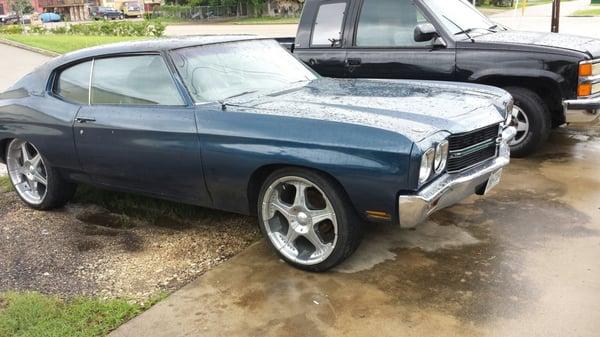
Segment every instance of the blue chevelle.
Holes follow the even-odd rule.
[[[341,80],[321,78],[273,41],[249,36],[208,36],[202,37],[134,42],[98,47],[64,55],[41,66],[0,95],[0,160],[7,164],[11,181],[21,199],[32,208],[46,210],[63,206],[72,196],[78,182],[244,214],[257,214],[261,230],[282,259],[301,269],[324,271],[343,261],[358,247],[364,222],[393,223],[412,228],[425,220],[432,212],[452,205],[473,194],[483,195],[499,182],[502,168],[509,163],[508,143],[516,133],[510,125],[511,96],[504,91],[485,86],[417,81]]]

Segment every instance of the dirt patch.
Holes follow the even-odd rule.
[[[95,205],[72,204],[60,210],[52,212],[38,212],[25,207],[13,192],[5,193],[0,192],[0,271],[0,291],[15,290],[19,291],[32,290],[65,296],[92,295],[108,298],[123,297],[142,301],[160,292],[169,292],[179,288],[203,273],[229,259],[259,238],[255,218],[220,214],[199,219],[177,219],[166,217],[150,219],[131,218],[124,214],[114,213]]]

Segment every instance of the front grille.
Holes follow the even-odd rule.
[[[449,151],[454,151],[461,150],[466,148],[480,143],[487,140],[497,138],[499,133],[499,125],[492,125],[492,126],[468,133],[459,134],[450,136],[449,141]]]
[[[446,170],[450,173],[458,172],[473,166],[486,160],[495,157],[497,153],[497,145],[496,140],[499,135],[499,125],[492,125],[492,126],[467,133],[449,136],[449,157]]]

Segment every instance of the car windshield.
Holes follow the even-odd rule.
[[[494,31],[498,26],[486,17],[468,2],[464,0],[424,0],[425,3],[439,19],[449,33],[456,35],[463,35],[465,38],[467,34],[471,36],[476,35],[486,34]]]
[[[286,90],[300,83],[306,83],[319,77],[284,49],[275,40],[252,40],[238,42],[217,44],[186,48],[173,51],[173,56],[176,66],[193,98],[197,103],[206,102],[222,101],[232,98],[254,93],[272,93]]]

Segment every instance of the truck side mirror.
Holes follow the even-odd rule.
[[[430,23],[423,23],[417,25],[414,30],[414,38],[415,42],[423,42],[430,41],[435,38],[439,36],[434,26]]]

